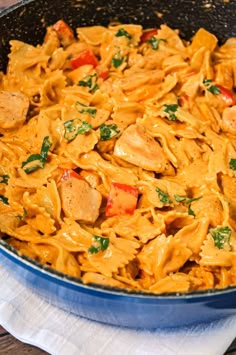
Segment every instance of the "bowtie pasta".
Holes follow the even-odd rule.
[[[0,79],[0,225],[1,237],[23,254],[60,272],[80,279],[84,282],[153,293],[186,292],[236,285],[236,94],[236,38],[230,38],[221,46],[215,36],[201,28],[189,42],[182,40],[177,31],[163,25],[158,29],[145,30],[138,24],[125,24],[76,28],[76,33],[62,20],[47,28],[43,44],[35,46],[16,40],[10,42],[11,50],[6,74],[2,73]]]

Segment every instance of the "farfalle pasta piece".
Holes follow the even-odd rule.
[[[167,237],[163,234],[151,241],[143,247],[141,251],[137,257],[140,263],[140,267],[144,270],[149,274],[154,276],[156,281],[158,281],[166,276],[171,273],[178,271],[186,262],[192,255],[192,251],[184,245],[185,244],[176,239],[172,236]]]
[[[200,280],[198,278],[186,275],[186,274],[178,272],[167,276],[157,282],[149,287],[149,290],[153,292],[158,294],[162,293],[183,292],[187,292],[193,289],[197,289],[201,284]]]
[[[88,253],[88,259],[91,265],[97,269],[101,273],[108,277],[112,277],[112,273],[117,272],[118,268],[124,267],[126,265],[132,260],[133,260],[136,254],[139,247],[139,243],[121,238],[114,237],[110,238],[110,242],[108,247],[105,251],[92,254]]]
[[[204,241],[206,238],[208,231],[209,224],[209,220],[207,218],[205,219],[197,220],[190,224],[182,228],[175,234],[174,238],[181,241],[183,243],[192,251],[192,255],[189,260],[199,260],[199,254]]]
[[[148,241],[153,239],[157,236],[161,234],[165,229],[165,225],[162,216],[157,216],[153,222],[150,212],[143,212],[137,209],[132,216],[126,215],[122,216],[112,217],[106,220],[101,226],[101,228],[109,228],[113,231],[118,235],[119,235],[123,238],[133,240],[139,240],[142,244],[146,244]]]
[[[219,249],[217,246],[216,248],[213,237],[209,234],[208,234],[207,238],[202,247],[202,250],[200,254],[201,258],[199,262],[200,266],[211,267],[230,267],[235,264],[236,257],[236,253],[231,251],[227,251],[223,249]]]

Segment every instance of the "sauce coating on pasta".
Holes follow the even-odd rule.
[[[183,41],[175,30],[163,25],[158,29],[144,30],[140,25],[114,25],[107,28],[100,26],[77,28],[76,33],[61,19],[47,29],[43,45],[34,46],[12,39],[7,72],[1,75],[0,91],[0,229],[2,237],[21,253],[62,273],[82,279],[84,283],[91,283],[156,293],[185,292],[236,285],[236,94],[236,38],[231,38],[219,46],[216,36],[200,28],[190,42]]]

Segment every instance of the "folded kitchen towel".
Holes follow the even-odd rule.
[[[66,312],[48,303],[23,284],[7,269],[2,265],[0,259],[0,324],[19,340],[36,346],[54,355],[168,355],[223,355],[236,336],[236,315],[215,322],[174,329],[138,330],[124,328],[101,324]]]

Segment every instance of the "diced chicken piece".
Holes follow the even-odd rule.
[[[29,99],[23,94],[19,92],[14,92],[0,91],[0,131],[18,128],[24,124],[29,107]]]
[[[89,185],[86,181],[71,176],[68,180],[62,181],[59,188],[60,197],[61,197],[62,208],[64,212],[67,217],[73,217],[74,219],[89,223],[94,223],[99,215],[99,209],[101,205],[102,197],[100,193]]]
[[[236,132],[236,106],[231,106],[233,107],[229,107],[224,110],[222,116],[221,129],[225,132],[232,133],[230,134],[235,134]]]
[[[142,127],[134,124],[128,127],[123,133],[121,137],[117,140],[114,151],[114,155],[119,157],[126,161],[149,171],[154,171],[160,173],[162,173],[168,170],[170,165],[159,143],[155,141],[155,139],[146,133]]]
[[[73,31],[68,24],[63,21],[64,20],[59,20],[52,26],[53,30],[55,30],[61,43],[63,47],[66,47],[71,44],[74,40],[74,35]]]

